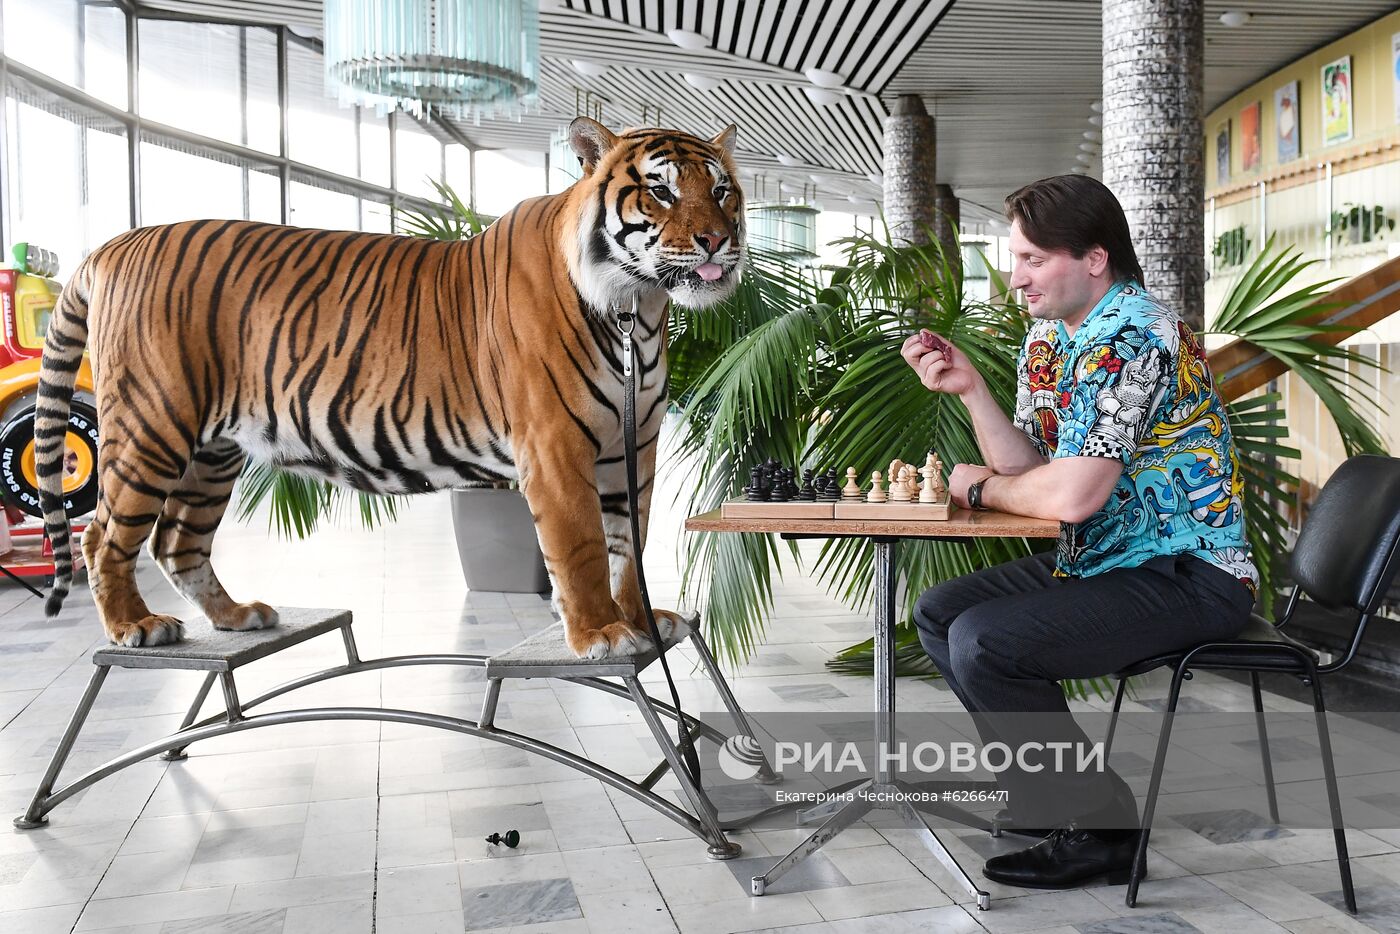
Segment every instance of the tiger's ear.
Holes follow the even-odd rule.
[[[600,160],[618,142],[618,137],[601,124],[587,117],[579,116],[572,121],[569,127],[569,140],[571,147],[582,162],[584,175],[590,175]]]
[[[732,154],[735,150],[737,135],[737,125],[731,124],[710,140],[712,144],[723,148]]]

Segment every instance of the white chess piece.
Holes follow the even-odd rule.
[[[872,473],[872,486],[867,496],[866,501],[870,503],[886,503],[888,498],[884,489],[881,472],[877,470]]]
[[[901,462],[899,469],[890,488],[890,502],[912,503],[914,487],[912,480],[912,466]]]
[[[922,504],[936,504],[938,500],[938,494],[934,485],[938,481],[934,455],[930,454],[924,467],[919,470],[923,478],[923,483],[918,501]]]
[[[845,486],[842,490],[842,498],[846,500],[858,500],[863,496],[858,481],[856,468],[849,466],[846,472],[847,482]]]

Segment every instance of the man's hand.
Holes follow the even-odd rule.
[[[902,358],[915,370],[924,386],[931,391],[948,393],[961,396],[970,392],[982,383],[982,378],[966,356],[943,338],[925,329],[921,329],[918,333],[910,335],[904,342],[901,349]]]
[[[995,475],[994,471],[982,465],[958,464],[953,469],[949,477],[948,486],[951,499],[957,507],[965,509],[970,508],[967,499],[968,488],[974,483],[987,477]]]

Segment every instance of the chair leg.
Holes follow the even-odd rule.
[[[1116,726],[1125,692],[1127,678],[1123,678],[1118,681],[1111,717],[1104,743],[1104,759],[1107,760],[1111,750],[1116,730]]]
[[[1252,692],[1263,767],[1270,818],[1275,825],[1279,823],[1275,784],[1263,709],[1259,675],[1258,671],[1251,671]]]
[[[1336,847],[1338,863],[1345,903],[1349,912],[1356,915],[1357,908],[1340,805],[1338,785],[1326,716],[1321,682],[1315,669],[1310,674],[1314,697],[1315,715]]]
[[[1146,870],[1146,857],[1151,827],[1158,795],[1176,707],[1186,669],[1176,668],[1173,672],[1167,703],[1159,736],[1147,795],[1144,806],[1138,843],[1128,883],[1125,900],[1127,907],[1135,907],[1138,889]]]

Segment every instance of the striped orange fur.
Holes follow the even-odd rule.
[[[666,389],[666,326],[669,299],[703,307],[731,294],[744,260],[744,203],[732,158],[733,126],[709,141],[672,130],[641,129],[617,134],[581,117],[571,127],[571,141],[585,168],[584,178],[563,193],[526,200],[472,240],[447,244],[392,235],[304,229],[232,220],[192,221],[125,232],[84,259],[63,291],[46,336],[36,422],[36,466],[57,573],[46,611],[57,614],[72,582],[71,541],[61,495],[62,438],[75,377],[85,347],[91,355],[100,425],[100,503],[81,541],[98,612],[112,642],[150,646],[181,638],[182,621],[150,612],[135,583],[134,564],[144,541],[174,587],[221,629],[247,630],[275,624],[276,612],[261,602],[234,602],[209,564],[212,540],[247,457],[374,493],[421,493],[484,478],[518,478],[529,503],[570,645],[581,657],[632,653],[648,644],[633,562],[622,445],[622,374],[614,313],[635,303],[641,526],[644,536]],[[679,625],[679,616],[659,610],[662,628]]]

